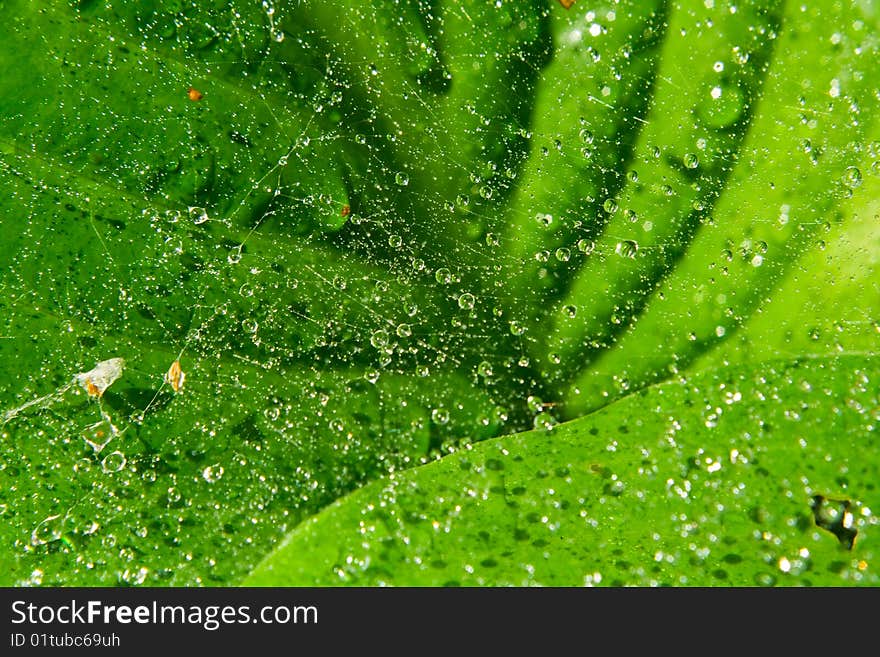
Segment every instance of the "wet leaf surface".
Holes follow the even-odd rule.
[[[878,20],[872,3],[707,1],[570,3],[471,0],[299,2],[10,2],[0,34],[0,562],[6,585],[237,585],[283,540],[321,547],[310,574],[282,548],[249,581],[586,583],[582,550],[601,546],[603,583],[874,583],[870,474],[877,460],[865,446],[878,419],[871,395],[880,324]],[[403,518],[381,517],[388,554],[354,550],[350,532],[365,532],[358,503],[378,494],[391,474]],[[728,434],[700,425],[695,413],[722,408]],[[453,522],[462,486],[471,486],[460,512],[482,514],[483,527]],[[398,545],[416,525],[444,549]],[[694,428],[676,445],[663,444],[671,417]],[[594,535],[577,515],[587,507],[607,514]],[[743,394],[728,410],[722,381]],[[778,418],[781,406],[804,417],[790,425]],[[406,493],[401,483],[432,490],[434,498]],[[656,466],[669,476],[661,481],[637,470]],[[745,539],[764,522],[772,538]],[[618,453],[605,449],[621,426]],[[685,479],[697,492],[675,498]],[[534,479],[548,485],[514,493]],[[791,432],[808,425],[820,438]]]
[[[813,586],[877,585],[880,523],[875,513],[880,503],[880,466],[877,461],[878,360],[842,357],[712,371],[654,386],[552,430],[531,432],[483,442],[437,462],[372,484],[343,499],[300,526],[244,582],[256,585],[530,585]]]

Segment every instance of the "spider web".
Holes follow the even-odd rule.
[[[18,94],[1,102],[0,180],[13,194],[3,208],[0,350],[2,498],[9,582],[17,584],[214,584],[236,582],[295,524],[373,478],[440,457],[478,440],[528,428],[550,429],[564,418],[572,378],[597,352],[609,348],[669,268],[644,275],[642,295],[600,316],[611,327],[584,353],[545,345],[589,309],[565,301],[582,267],[626,266],[651,252],[675,264],[689,237],[647,239],[651,219],[616,206],[621,189],[639,179],[630,164],[660,157],[634,151],[656,85],[675,85],[653,75],[666,24],[668,3],[608,3],[571,13],[563,31],[550,25],[560,5],[544,2],[165,2],[47,2],[38,12],[19,2],[3,32],[3,63]],[[573,83],[546,92],[580,99],[576,144],[533,115],[542,72],[551,64],[574,66],[585,60],[594,65],[594,86],[585,93]],[[707,100],[704,121],[741,138],[750,120],[749,98],[719,94]],[[543,202],[577,176],[591,180],[580,202],[554,217],[541,210]],[[769,246],[751,235],[729,249],[742,267],[757,267]],[[680,193],[694,233],[715,199]],[[588,41],[623,23],[619,47],[603,51]],[[738,153],[728,149],[713,182],[722,188]],[[696,186],[685,156],[681,191]]]
[[[226,3],[206,7],[179,3],[143,3],[133,11],[98,2],[50,3],[39,17],[24,10],[9,29],[11,49],[30,40],[39,46],[29,61],[42,70],[36,80],[22,76],[19,96],[4,106],[3,179],[14,191],[13,211],[5,213],[2,346],[4,518],[14,530],[10,570],[15,583],[224,583],[251,565],[290,525],[373,477],[450,452],[461,442],[521,428],[541,403],[511,422],[518,393],[495,388],[501,370],[528,361],[519,347],[502,364],[493,357],[496,326],[487,324],[483,306],[500,302],[476,283],[496,266],[489,250],[468,246],[435,249],[432,240],[452,243],[440,225],[408,213],[424,212],[485,222],[485,209],[468,195],[474,184],[486,199],[503,191],[496,172],[443,199],[424,188],[425,170],[389,166],[389,160],[422,158],[417,147],[403,159],[393,131],[351,89],[339,55],[321,47],[302,4]],[[444,168],[465,181],[474,167],[443,143]],[[512,172],[525,153],[526,138],[517,135],[519,153],[490,166]],[[479,152],[486,137],[472,140],[467,133],[454,136],[462,152]],[[166,373],[176,361],[186,376],[176,393]],[[119,366],[96,388],[94,375],[111,362]],[[402,94],[423,105],[415,86],[393,91],[374,92]],[[429,6],[406,8],[411,23]],[[378,64],[354,59],[345,66],[373,67]],[[474,261],[461,265],[462,248]]]

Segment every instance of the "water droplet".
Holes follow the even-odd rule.
[[[435,273],[435,278],[438,283],[443,284],[449,284],[453,281],[453,277],[451,271],[447,268],[439,268]]]
[[[218,464],[213,464],[204,468],[202,472],[202,478],[207,482],[212,484],[215,483],[221,479],[224,473],[224,468]]]
[[[83,437],[84,441],[91,447],[96,454],[101,452],[113,438],[116,433],[116,428],[110,423],[104,420],[88,427],[84,430]]]
[[[555,255],[557,260],[561,262],[566,262],[570,260],[571,253],[568,248],[563,247],[556,250]]]
[[[232,249],[231,249],[227,257],[228,264],[237,264],[241,261],[242,257],[242,248],[240,245]]]
[[[844,174],[844,181],[847,186],[853,189],[859,187],[862,183],[862,175],[860,170],[854,166],[846,167]]]
[[[777,580],[775,576],[769,573],[759,573],[755,575],[754,580],[757,585],[763,587],[771,587],[775,585]]]
[[[595,243],[592,241],[584,239],[580,239],[577,243],[577,247],[579,251],[585,254],[590,254],[594,251],[595,247]]]
[[[499,245],[500,241],[498,235],[490,232],[486,234],[485,241],[487,246],[494,247]]]
[[[526,329],[521,323],[515,320],[511,320],[509,323],[509,329],[511,334],[516,336],[520,336],[525,333]]]
[[[482,377],[487,379],[493,377],[493,368],[491,364],[487,361],[481,361],[477,367],[477,374]]]
[[[124,454],[119,451],[114,451],[106,456],[101,463],[103,472],[107,474],[118,472],[124,468],[126,464],[126,458]]]
[[[394,234],[389,236],[388,241],[389,246],[393,248],[400,248],[402,245],[402,239],[400,235]]]
[[[36,546],[44,545],[50,542],[59,540],[63,534],[63,526],[66,520],[62,515],[58,514],[47,517],[36,526],[32,532],[31,537],[31,545]]]
[[[562,309],[565,316],[572,318],[576,317],[577,311],[577,306],[569,304],[568,305],[564,305]]]
[[[412,331],[410,325],[405,323],[400,323],[396,329],[396,333],[398,337],[405,338],[411,337]]]
[[[440,425],[444,425],[448,423],[450,418],[450,414],[448,410],[441,407],[439,407],[432,410],[431,417],[433,422]]]
[[[190,219],[195,225],[199,225],[207,222],[209,218],[205,208],[201,207],[194,206],[188,208],[188,211]]]
[[[535,429],[550,431],[554,429],[558,424],[558,420],[553,415],[548,412],[541,412],[536,415],[533,421],[533,425]]]
[[[606,213],[611,214],[615,213],[618,208],[617,202],[613,199],[610,198],[605,200],[603,204],[603,208]]]
[[[470,310],[474,308],[475,302],[475,298],[473,294],[469,293],[463,293],[458,300],[458,304],[461,309]]]
[[[684,154],[683,161],[684,165],[689,169],[696,169],[699,165],[699,159],[696,154],[690,153]]]
[[[379,349],[385,348],[389,343],[389,336],[388,332],[383,329],[379,329],[372,334],[370,338],[370,342],[373,347]]]
[[[549,214],[543,213],[537,213],[535,216],[535,221],[542,227],[546,228],[551,226],[553,222],[553,216]]]
[[[639,247],[638,243],[633,240],[624,240],[616,244],[615,253],[625,258],[633,259],[636,257]]]
[[[407,186],[409,182],[408,176],[403,172],[398,172],[395,177],[395,181],[398,185],[403,186]]]

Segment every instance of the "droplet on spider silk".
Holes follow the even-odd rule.
[[[389,343],[389,336],[388,332],[383,329],[379,329],[372,334],[370,340],[371,345],[375,348],[380,349],[386,347]]]
[[[125,455],[119,451],[114,451],[107,455],[101,462],[103,472],[109,474],[121,471],[125,466],[127,461]]]

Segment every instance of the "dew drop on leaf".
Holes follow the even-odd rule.
[[[847,186],[851,188],[856,188],[862,185],[862,175],[860,170],[854,166],[846,167],[844,174],[844,181]]]
[[[224,468],[219,464],[214,464],[205,467],[202,471],[202,478],[207,482],[211,484],[216,483],[221,479],[224,473]]]
[[[638,243],[633,240],[622,240],[615,245],[615,253],[623,258],[634,259],[638,253],[639,247]]]

